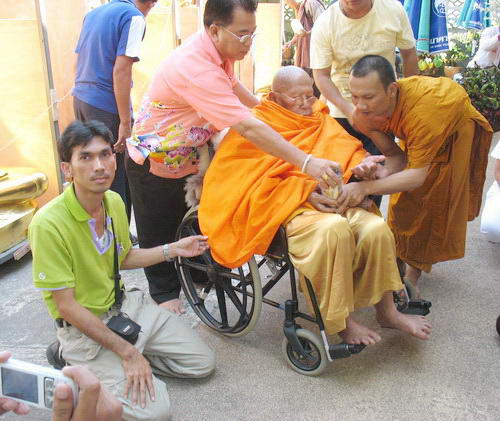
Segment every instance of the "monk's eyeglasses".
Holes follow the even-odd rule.
[[[235,34],[234,33],[223,26],[219,25],[224,30],[232,35],[240,41],[240,43],[244,44],[248,44],[253,42],[254,38],[257,36],[257,32],[250,34],[239,36]]]
[[[291,97],[281,92],[278,92],[274,91],[274,92],[284,96],[289,100],[295,103],[295,104],[299,104],[300,101],[302,101],[302,103],[309,103],[314,101],[317,99],[314,95],[312,96],[306,96],[304,95],[295,97]]]

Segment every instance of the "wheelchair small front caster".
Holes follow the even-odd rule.
[[[300,328],[296,330],[296,334],[299,340],[299,341],[307,355],[307,357],[294,350],[292,345],[285,336],[283,340],[282,347],[282,351],[290,367],[295,371],[301,374],[309,376],[316,376],[322,373],[328,364],[328,359],[324,345],[320,338],[315,334],[308,330]]]

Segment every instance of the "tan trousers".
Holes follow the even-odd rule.
[[[288,245],[291,261],[301,275],[301,288],[304,292],[308,290],[303,283],[303,275],[310,280],[314,289],[327,332],[333,334],[345,329],[347,316],[357,308],[372,306],[380,301],[385,292],[399,290],[403,288],[396,263],[395,245],[393,236],[388,226],[382,218],[360,208],[352,208],[347,211],[345,216],[309,210],[293,218],[286,226]],[[310,298],[306,295],[311,312],[312,309]]]
[[[142,291],[126,292],[121,310],[142,327],[138,340],[135,346],[150,362],[154,374],[153,379],[156,395],[155,402],[151,401],[148,394],[147,404],[144,409],[123,397],[126,378],[120,357],[84,335],[77,329],[71,326],[57,329],[57,335],[62,347],[62,354],[65,360],[72,365],[84,365],[94,372],[104,386],[108,388],[123,404],[123,421],[140,420],[163,421],[172,419],[169,397],[165,383],[155,376],[185,377],[194,378],[208,376],[214,369],[215,362],[213,351],[187,326],[175,315],[157,305],[151,298],[149,294]],[[104,322],[112,315],[108,312],[103,318]]]

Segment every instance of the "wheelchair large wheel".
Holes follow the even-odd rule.
[[[178,257],[175,262],[177,271],[185,296],[196,314],[207,326],[225,335],[234,337],[243,336],[252,330],[259,319],[262,303],[262,288],[258,267],[253,257],[243,266],[232,270],[219,265],[212,257],[209,250],[200,256],[193,258]],[[200,234],[197,212],[195,208],[185,216],[177,232],[177,240],[192,235]]]
[[[290,367],[295,371],[301,374],[309,376],[316,376],[322,373],[328,364],[328,360],[325,348],[323,343],[319,337],[311,331],[304,329],[297,329],[296,332],[301,344],[311,359],[308,359],[294,350],[285,336],[282,345],[282,351]]]

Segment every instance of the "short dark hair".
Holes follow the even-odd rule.
[[[386,58],[378,55],[367,55],[358,60],[352,68],[351,75],[358,78],[367,76],[370,72],[377,72],[380,81],[386,91],[390,84],[396,81],[394,68]]]
[[[102,137],[112,148],[113,144],[113,137],[111,132],[101,121],[92,120],[84,122],[77,120],[75,120],[65,129],[58,142],[58,150],[59,156],[62,162],[70,162],[74,147],[81,145],[87,145],[96,136]]]
[[[207,0],[204,12],[204,26],[208,28],[215,23],[225,26],[230,25],[233,20],[233,15],[234,9],[240,7],[245,11],[251,13],[255,13],[258,4],[256,0]]]

